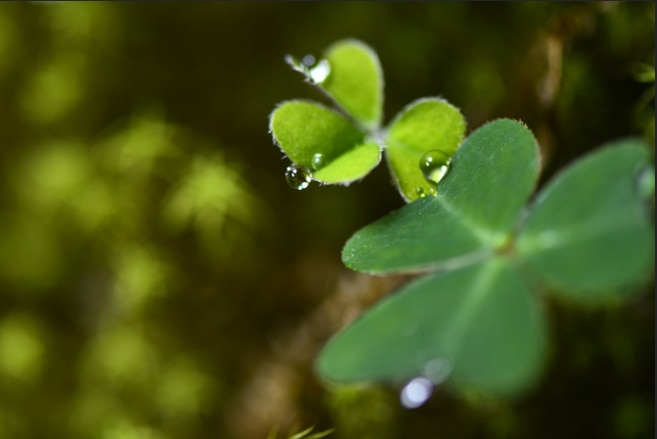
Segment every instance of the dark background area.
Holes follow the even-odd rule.
[[[256,3],[13,2],[0,4],[0,438],[264,438],[275,430],[281,436],[314,425],[319,429],[335,428],[334,438],[649,438],[654,430],[654,284],[628,302],[592,307],[550,301],[552,354],[544,376],[533,390],[513,401],[492,401],[439,388],[427,405],[410,412],[399,407],[396,387],[381,385],[335,387],[319,383],[312,371],[312,360],[322,345],[343,323],[406,278],[373,278],[348,271],[340,262],[341,245],[360,227],[403,205],[384,164],[350,188],[315,186],[299,193],[288,187],[282,175],[288,163],[268,134],[268,116],[280,100],[322,98],[282,61],[285,55],[317,54],[337,39],[355,36],[378,52],[385,78],[385,122],[415,98],[440,95],[462,110],[470,131],[498,116],[521,119],[535,132],[544,156],[543,182],[568,163],[608,141],[628,136],[644,137],[654,147],[654,6],[653,2],[514,3]]]

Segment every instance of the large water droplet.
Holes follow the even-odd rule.
[[[329,62],[326,60],[320,60],[317,65],[309,69],[309,75],[313,82],[317,84],[320,84],[329,76],[331,69]]]
[[[421,158],[419,164],[420,169],[426,179],[434,183],[437,183],[444,177],[448,170],[451,160],[449,156],[443,152],[438,150],[432,150],[424,154]]]
[[[317,153],[313,155],[311,162],[311,166],[313,170],[317,170],[325,166],[326,162],[326,159],[324,155],[325,154]]]
[[[308,168],[294,164],[287,167],[285,174],[286,180],[291,187],[297,190],[301,190],[306,189],[309,185],[312,178],[312,173]]]
[[[401,403],[405,408],[412,409],[419,407],[425,403],[432,395],[434,386],[431,380],[425,377],[417,377],[408,382],[401,391],[400,398]]]

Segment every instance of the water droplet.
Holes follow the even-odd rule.
[[[313,155],[311,162],[311,166],[313,170],[317,170],[325,166],[326,159],[324,155],[320,153],[317,153]]]
[[[438,150],[432,150],[424,154],[421,158],[419,164],[420,169],[427,180],[434,183],[437,183],[444,177],[448,170],[451,160],[449,156],[443,152]]]
[[[310,54],[308,54],[304,56],[302,60],[303,64],[307,66],[308,67],[310,67],[314,65],[316,60],[314,56]]]
[[[451,365],[449,361],[443,358],[434,358],[427,362],[424,367],[424,372],[427,377],[436,385],[441,383],[445,381],[450,374],[452,369]]]
[[[312,178],[312,173],[308,168],[294,164],[287,167],[285,174],[286,180],[291,187],[297,190],[301,190],[306,189],[309,185]]]
[[[329,75],[331,70],[329,62],[326,60],[320,60],[316,66],[309,69],[309,75],[312,81],[317,84],[321,84]]]
[[[437,194],[437,190],[435,188],[431,187],[429,188],[417,187],[416,190],[417,195],[421,198],[425,197],[426,196],[434,196]]]
[[[431,380],[425,377],[417,377],[408,382],[401,391],[400,398],[401,403],[405,408],[412,409],[419,407],[425,403],[431,396],[433,392],[434,386]]]

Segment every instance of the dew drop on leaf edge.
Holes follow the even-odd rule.
[[[308,54],[303,57],[302,61],[305,66],[310,67],[314,65],[316,60],[315,61],[315,57],[311,54]]]
[[[448,171],[451,160],[450,156],[439,150],[432,150],[425,153],[421,158],[419,162],[419,166],[422,173],[427,180],[433,183],[439,183]]]
[[[434,386],[433,382],[429,379],[425,377],[416,377],[408,382],[403,388],[400,393],[400,401],[403,406],[408,409],[414,409],[419,407],[425,403],[431,396],[433,392]]]
[[[315,154],[314,154],[311,161],[311,165],[312,169],[316,171],[317,170],[325,166],[326,163],[326,159],[324,155],[325,154],[317,153]]]
[[[286,180],[290,187],[297,190],[301,190],[306,189],[309,185],[312,179],[312,174],[310,170],[306,167],[293,164],[293,165],[288,166],[285,172],[285,176]]]

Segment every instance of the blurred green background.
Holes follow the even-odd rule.
[[[280,437],[315,424],[319,430],[336,427],[335,438],[648,438],[654,432],[654,284],[629,302],[591,309],[551,302],[552,354],[544,377],[533,390],[516,401],[488,401],[438,390],[430,402],[414,412],[401,409],[395,386],[332,388],[320,384],[312,372],[312,359],[328,337],[367,305],[405,279],[367,277],[342,268],[339,251],[348,237],[360,227],[403,205],[384,166],[351,188],[314,186],[300,193],[288,187],[282,175],[287,163],[268,135],[268,115],[279,101],[294,98],[322,99],[283,62],[284,55],[320,54],[330,43],[347,36],[361,39],[377,50],[384,70],[386,121],[412,99],[440,95],[462,109],[471,130],[494,117],[520,118],[537,134],[544,158],[543,182],[560,167],[609,140],[630,135],[645,137],[654,148],[654,3],[642,3],[230,3],[18,2],[0,4],[0,438],[97,438],[108,439],[221,438],[262,438],[277,430]]]

